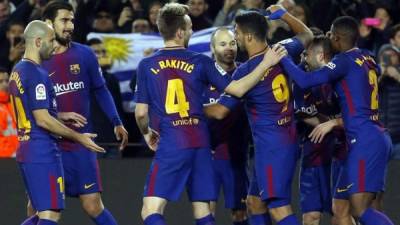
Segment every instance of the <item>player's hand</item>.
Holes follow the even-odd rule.
[[[77,128],[79,128],[84,127],[87,123],[87,119],[83,116],[77,113],[73,112],[60,112],[57,114],[57,118],[63,122],[64,124],[71,125]]]
[[[120,146],[119,149],[121,151],[125,148],[128,143],[128,133],[122,124],[118,126],[114,127],[114,132],[117,140],[122,142]]]
[[[147,134],[143,135],[146,142],[149,147],[152,151],[156,151],[157,149],[160,136],[159,135],[156,131],[150,128],[149,127],[149,132]]]
[[[238,0],[225,0],[224,3],[223,7],[223,11],[226,13],[228,13],[231,8],[236,4],[237,4]]]
[[[277,44],[272,47],[273,48],[268,49],[266,53],[264,54],[264,58],[262,62],[268,65],[269,67],[275,65],[284,57],[288,54],[286,49],[281,45],[279,44]]]
[[[268,13],[267,19],[272,20],[276,20],[281,19],[282,16],[286,13],[287,13],[286,9],[281,5],[270,5],[266,10]]]
[[[88,133],[83,133],[82,135],[81,133],[78,139],[78,142],[90,150],[94,152],[96,152],[105,153],[106,151],[101,147],[96,144],[92,139],[98,136],[96,135],[98,134]]]
[[[308,137],[311,139],[311,142],[316,143],[321,143],[323,139],[336,125],[335,120],[330,120],[316,126],[309,135]]]

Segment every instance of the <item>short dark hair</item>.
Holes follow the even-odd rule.
[[[185,5],[177,3],[171,3],[164,5],[160,10],[157,19],[157,25],[160,33],[162,37],[166,40],[170,40],[174,38],[176,33],[179,29],[186,29],[186,22],[184,18],[188,13],[189,9],[187,5]]]
[[[329,38],[323,35],[317,35],[319,36],[314,36],[313,40],[310,43],[308,47],[311,48],[315,47],[317,46],[322,47],[324,56],[329,60],[333,58],[334,52]]]
[[[397,24],[393,26],[390,30],[390,38],[393,39],[400,30],[400,24]]]
[[[267,37],[267,33],[268,27],[267,21],[265,17],[259,13],[255,11],[248,11],[240,14],[235,17],[235,23],[240,26],[240,28],[244,33],[248,33],[254,35],[258,41],[265,41]]]
[[[54,21],[57,16],[58,10],[64,10],[73,11],[73,8],[71,4],[67,2],[60,0],[53,0],[55,1],[51,1],[47,4],[46,5],[42,14],[42,20],[46,20],[48,19],[52,21]]]
[[[87,41],[87,45],[89,46],[97,44],[102,44],[103,42],[98,38],[92,38]]]
[[[355,45],[359,37],[359,25],[357,21],[352,17],[348,16],[343,16],[336,19],[335,19],[332,25],[333,27],[333,31],[336,32],[342,37],[350,44]]]

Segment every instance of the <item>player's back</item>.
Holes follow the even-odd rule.
[[[21,162],[52,162],[55,158],[58,151],[56,149],[56,138],[52,136],[49,132],[38,126],[33,115],[33,110],[47,109],[51,116],[56,117],[57,112],[56,107],[55,93],[51,81],[49,80],[47,72],[37,64],[31,61],[25,59],[16,64],[10,76],[10,88],[11,102],[16,116],[18,132],[18,136],[20,144],[17,154],[17,160]]]
[[[356,137],[361,132],[370,132],[373,130],[381,130],[381,125],[378,119],[378,109],[379,105],[378,100],[378,84],[377,75],[379,70],[373,58],[357,48],[353,50],[338,54],[336,57],[336,64],[328,64],[328,66],[340,66],[345,70],[343,78],[336,82],[335,89],[338,94],[342,111],[342,115],[347,133],[352,138]]]
[[[208,57],[201,54],[189,51],[183,48],[165,48],[158,51],[151,56],[142,60],[139,65],[138,70],[138,79],[136,96],[139,102],[148,103],[152,112],[160,119],[160,134],[161,136],[160,145],[167,144],[178,148],[190,148],[209,147],[207,123],[203,113],[202,95],[209,81],[215,85],[218,90],[222,91],[229,83],[229,78],[223,79],[221,74],[225,75],[227,73],[221,70],[219,74],[214,62]],[[223,82],[213,82],[213,79],[227,80]]]

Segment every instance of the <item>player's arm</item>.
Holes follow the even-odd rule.
[[[281,19],[282,20],[287,23],[290,28],[296,35],[295,37],[305,46],[313,39],[313,34],[311,30],[302,22],[298,19],[285,10],[281,5],[272,5],[266,9],[271,13],[267,18],[271,20]]]
[[[315,86],[322,85],[320,84],[327,83],[339,79],[345,75],[347,68],[346,64],[343,63],[343,60],[336,58],[321,69],[310,72],[306,72],[304,71],[296,65],[294,63],[289,57],[285,57],[281,60],[281,64],[286,72],[296,83],[300,88],[305,89]]]
[[[92,140],[92,138],[96,137],[96,134],[91,134],[87,133],[83,134],[76,132],[71,129],[67,127],[55,118],[49,114],[48,109],[37,109],[32,111],[37,125],[42,128],[54,134],[74,141],[79,143],[83,145],[89,149],[96,152],[105,152],[105,150],[99,146],[95,144]]]
[[[158,133],[149,127],[149,119],[148,108],[148,104],[141,103],[137,103],[136,105],[135,112],[135,116],[136,122],[141,133],[143,135],[146,142],[150,149],[154,151],[157,149],[158,141],[159,141],[159,137]]]
[[[114,132],[116,137],[119,142],[121,140],[120,150],[124,149],[128,143],[128,133],[124,127],[119,116],[113,99],[105,83],[105,81],[102,75],[101,70],[96,57],[91,50],[88,53],[87,59],[89,66],[89,71],[91,79],[93,90],[92,90],[100,107],[114,127]]]
[[[261,79],[265,74],[266,70],[270,68],[279,62],[287,53],[285,49],[280,45],[275,45],[272,49],[268,49],[264,56],[264,58],[261,62],[252,72],[238,80],[234,80],[223,90],[227,93],[235,96],[240,98],[250,89],[256,85]]]
[[[230,110],[230,109],[225,106],[218,103],[212,103],[204,105],[203,110],[205,114],[208,118],[218,119],[219,120],[223,119],[229,114]]]

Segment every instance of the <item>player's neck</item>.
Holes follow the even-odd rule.
[[[172,40],[167,40],[169,41],[165,41],[164,44],[166,48],[173,48],[180,47],[184,47],[184,45],[183,41],[181,42],[182,41]]]
[[[27,48],[24,54],[22,59],[24,60],[31,61],[34,63],[39,64],[41,64],[42,60],[41,60],[39,52],[35,51],[31,49]]]
[[[59,54],[63,53],[68,50],[68,49],[70,46],[70,44],[64,45],[63,45],[58,42],[57,43],[55,49],[54,54]]]
[[[256,42],[251,44],[246,47],[249,58],[250,58],[256,55],[261,53],[267,49],[268,48],[268,44],[265,42]]]
[[[217,64],[222,67],[223,70],[224,68],[224,71],[229,72],[235,69],[236,67],[236,63],[234,62],[227,64],[229,63],[219,62],[217,60]]]

